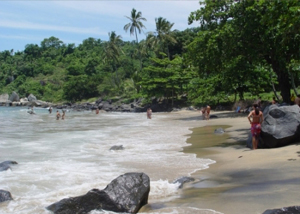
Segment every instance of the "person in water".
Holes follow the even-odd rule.
[[[65,118],[65,110],[62,110],[62,120],[66,119]]]
[[[261,130],[261,123],[263,122],[264,118],[263,119],[263,114],[260,110],[257,104],[253,104],[253,110],[249,113],[248,118],[249,121],[251,125],[252,143],[252,150],[257,149],[258,143],[259,138]]]
[[[151,119],[152,117],[152,112],[151,108],[148,108],[147,111],[147,119]]]
[[[60,120],[59,119],[61,116],[58,110],[57,111],[56,116],[56,120]]]
[[[50,105],[48,112],[49,110],[49,114],[53,113],[52,112],[52,107]]]
[[[96,108],[96,114],[99,114],[99,108]]]

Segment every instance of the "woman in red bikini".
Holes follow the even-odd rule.
[[[248,116],[248,119],[251,125],[252,141],[252,150],[257,149],[259,136],[261,131],[261,124],[263,121],[263,114],[259,109],[257,104],[254,104],[253,107],[253,111],[250,112]],[[252,121],[251,119],[252,117]]]

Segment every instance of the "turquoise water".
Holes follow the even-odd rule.
[[[186,146],[186,134],[190,133],[189,128],[197,126],[198,120],[182,120],[182,115],[174,113],[154,113],[152,120],[146,120],[146,113],[102,113],[98,115],[90,111],[67,111],[65,120],[55,120],[56,108],[50,115],[47,109],[39,108],[34,109],[36,114],[32,115],[27,113],[28,109],[21,107],[0,107],[0,162],[7,160],[13,160],[19,162],[9,170],[0,172],[0,189],[10,191],[14,200],[0,204],[0,213],[10,214],[49,213],[44,207],[64,198],[78,196],[87,192],[93,188],[103,189],[115,178],[127,172],[143,172],[150,176],[151,188],[148,204],[165,203],[181,196],[177,184],[173,184],[172,181],[183,176],[188,176],[194,171],[206,168],[214,161],[206,159],[199,159],[193,154],[184,154],[181,147]],[[204,210],[197,207],[185,207],[180,204],[176,207],[159,209],[155,208],[145,211],[147,213],[215,213],[214,211]],[[124,150],[114,151],[108,150],[115,145],[123,145]],[[93,211],[90,213],[113,213],[105,211]]]

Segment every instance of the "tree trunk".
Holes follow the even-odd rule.
[[[289,72],[291,79],[291,83],[294,91],[296,95],[297,97],[298,95],[298,93],[296,88],[295,85],[293,74],[290,72]]]
[[[277,62],[273,63],[272,62],[272,66],[273,70],[277,75],[278,80],[281,93],[282,98],[284,103],[290,104],[290,89],[291,87],[289,79],[288,71],[284,68],[286,66],[282,66],[280,67]]]

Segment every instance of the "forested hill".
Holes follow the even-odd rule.
[[[127,99],[161,97],[173,101],[182,99],[187,102],[195,105],[206,103],[216,104],[221,101],[244,99],[245,92],[257,97],[262,92],[281,91],[274,95],[281,95],[284,102],[288,102],[290,97],[290,90],[299,84],[300,56],[300,1],[296,0],[282,1],[238,1],[234,0],[216,1],[207,0],[199,5],[199,9],[190,13],[189,22],[199,22],[199,28],[193,28],[180,31],[172,29],[174,24],[161,17],[156,19],[156,31],[148,34],[145,40],[138,41],[138,33],[143,27],[141,13],[133,9],[130,21],[123,29],[135,36],[136,40],[129,42],[123,41],[121,37],[113,31],[109,33],[107,42],[96,38],[88,38],[77,46],[73,44],[66,44],[58,38],[54,37],[46,38],[39,44],[27,44],[23,52],[16,52],[9,50],[0,52],[0,93],[10,93],[15,90],[22,98],[32,93],[39,99],[54,102],[69,101],[73,102],[101,97],[106,98],[117,97]]]

